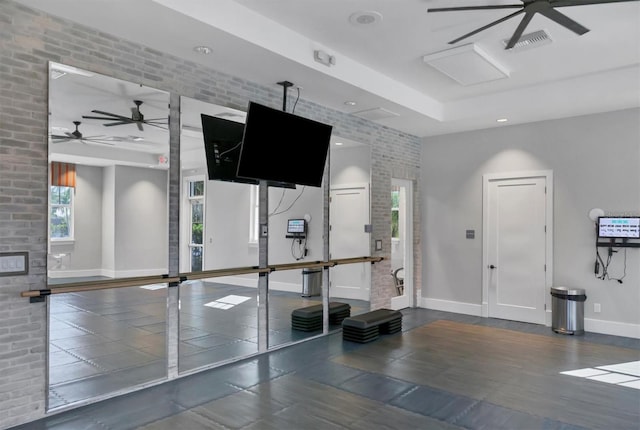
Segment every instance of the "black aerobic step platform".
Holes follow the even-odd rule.
[[[322,304],[319,304],[293,310],[291,316],[292,328],[296,330],[309,331],[321,330],[323,322],[323,311]],[[349,304],[338,302],[329,302],[329,325],[340,325],[344,319],[350,316],[351,308]]]
[[[402,330],[402,312],[386,309],[379,309],[350,317],[346,318],[342,321],[343,335],[343,340],[364,343],[376,340],[382,334],[391,334],[396,333]]]

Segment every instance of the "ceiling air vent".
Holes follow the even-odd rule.
[[[519,51],[536,47],[548,44],[552,42],[550,35],[544,30],[539,30],[534,32],[522,35],[511,50],[514,51]],[[510,39],[504,39],[503,42],[504,46],[506,46]]]
[[[371,121],[375,121],[383,119],[396,117],[400,115],[396,113],[379,107],[376,108],[354,112],[352,114]]]

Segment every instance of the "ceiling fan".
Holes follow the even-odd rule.
[[[475,10],[506,9],[519,9],[519,10],[479,28],[447,43],[454,44],[462,40],[523,13],[524,16],[514,33],[506,45],[505,49],[511,49],[518,42],[527,26],[536,13],[538,13],[563,26],[579,35],[587,33],[590,30],[558,11],[556,7],[580,6],[607,3],[634,1],[639,0],[520,0],[523,4],[512,4],[456,7],[433,8],[429,8],[428,12],[466,11]]]
[[[86,142],[114,145],[112,141],[107,140],[106,136],[91,136],[85,137],[79,130],[80,121],[72,121],[76,129],[72,132],[67,132],[63,135],[56,135],[52,134],[51,137],[53,143],[59,143],[73,141],[80,141],[83,143],[88,143]]]
[[[113,126],[129,124],[136,124],[139,131],[144,131],[143,124],[160,128],[167,129],[167,127],[162,127],[168,123],[168,118],[161,118],[145,119],[139,108],[144,102],[140,100],[134,100],[135,107],[131,107],[131,117],[124,116],[99,110],[92,110],[93,113],[104,115],[103,117],[91,116],[82,116],[86,119],[93,119],[109,121],[115,121],[103,125],[108,127]]]

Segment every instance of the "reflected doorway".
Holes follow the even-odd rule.
[[[413,275],[413,207],[412,203],[413,189],[412,180],[392,178],[391,195],[391,273],[393,279],[395,296],[391,298],[391,308],[396,310],[415,306],[414,298]]]

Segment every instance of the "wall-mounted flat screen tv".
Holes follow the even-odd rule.
[[[623,217],[598,217],[598,238],[623,239],[640,239],[640,216],[627,216]]]
[[[332,130],[332,126],[256,103],[249,102],[237,173],[238,177],[284,182],[317,187],[321,186]]]
[[[258,184],[259,181],[255,179],[237,176],[237,167],[245,128],[244,124],[222,118],[201,114],[201,119],[204,141],[208,176],[209,180],[216,180],[254,184]],[[295,188],[295,184],[289,183],[268,182],[270,186],[291,188]]]

